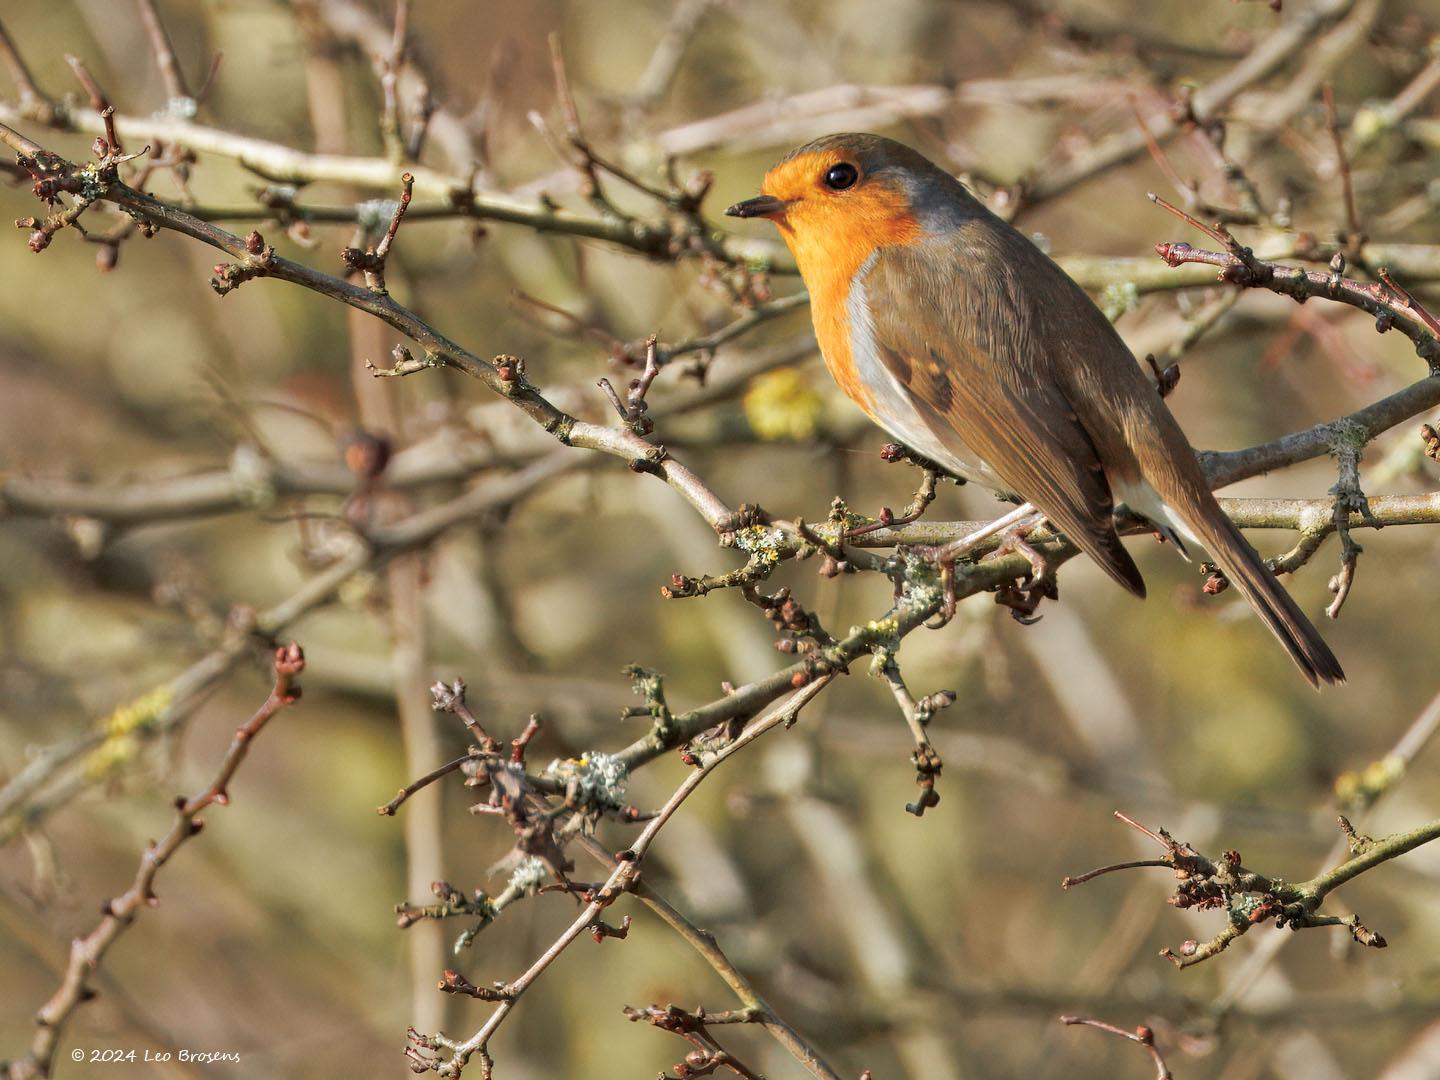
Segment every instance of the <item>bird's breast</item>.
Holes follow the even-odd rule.
[[[992,470],[969,448],[945,417],[937,414],[925,415],[903,376],[911,370],[912,358],[895,356],[889,363],[883,354],[886,345],[877,337],[873,306],[866,285],[867,274],[882,252],[876,252],[860,266],[851,282],[843,305],[834,305],[835,310],[813,312],[817,335],[826,364],[839,385],[876,423],[907,446],[957,474],[992,487],[1002,487]],[[925,358],[933,368],[936,361]]]
[[[857,328],[852,325],[852,298],[859,294],[863,305],[863,288],[860,284],[862,275],[858,272],[850,283],[812,292],[811,300],[812,318],[819,348],[828,371],[843,391],[868,414],[875,418],[871,391],[861,376],[856,349]],[[859,346],[864,351],[873,340],[873,335],[862,326],[859,330]],[[868,324],[868,308],[864,317]]]

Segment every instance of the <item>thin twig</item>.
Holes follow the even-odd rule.
[[[1336,169],[1341,181],[1343,200],[1346,217],[1346,230],[1341,239],[1347,246],[1363,244],[1363,235],[1357,208],[1351,170],[1344,140],[1339,125],[1332,84],[1328,81],[1322,86],[1327,128],[1331,136],[1336,158]]]
[[[458,1043],[435,1036],[421,1039],[432,1039],[451,1052],[448,1062],[426,1061],[425,1066],[453,1077],[461,1073],[473,1056],[488,1055],[488,1043],[526,991],[572,943],[588,930],[605,909],[633,886],[645,856],[659,832],[689,795],[723,761],[774,727],[793,722],[795,716],[829,681],[828,675],[802,687],[764,717],[754,722],[734,741],[718,752],[711,761],[691,773],[618,860],[618,864],[581,913],[570,925],[519,978],[502,986],[503,999],[485,1023],[465,1041]],[[421,1063],[412,1052],[412,1062]],[[428,1049],[430,1042],[420,1042]]]
[[[40,1080],[51,1075],[54,1059],[65,1026],[77,1008],[95,996],[90,984],[108,951],[143,909],[159,905],[153,886],[159,872],[182,844],[202,831],[204,810],[213,805],[229,805],[229,784],[248,753],[250,743],[276,713],[300,699],[300,688],[295,681],[304,669],[304,655],[297,643],[276,649],[272,663],[274,682],[268,697],[248,722],[238,728],[212,782],[197,795],[175,799],[175,821],[163,838],[147,845],[130,889],[102,905],[102,919],[88,935],[72,940],[68,964],[61,986],[36,1014],[36,1031],[27,1057],[9,1065],[8,1080]]]
[[[140,16],[157,62],[172,107],[183,102],[193,102],[194,98],[188,88],[171,39],[159,14],[154,0],[136,0]]]
[[[1147,1026],[1141,1026],[1130,1031],[1100,1020],[1074,1015],[1062,1015],[1058,1020],[1066,1026],[1081,1025],[1098,1029],[1143,1046],[1148,1051],[1156,1070],[1156,1080],[1173,1080],[1173,1075],[1155,1044],[1153,1031]]]
[[[0,61],[8,71],[18,93],[20,115],[44,124],[60,123],[63,119],[61,110],[54,100],[40,90],[14,42],[4,27],[0,22]]]
[[[391,801],[377,808],[377,813],[383,816],[394,816],[401,805],[419,791],[460,768],[471,756],[466,754],[442,765],[402,788]]]

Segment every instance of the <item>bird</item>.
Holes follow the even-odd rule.
[[[1288,652],[1312,686],[1344,683],[1342,666],[1317,630],[1218,504],[1183,430],[1116,330],[1084,290],[1024,234],[991,212],[955,176],[902,143],[878,135],[849,133],[825,136],[794,149],[765,174],[760,194],[727,208],[730,217],[767,219],[777,226],[808,290],[815,333],[825,365],[843,392],[892,437],[961,478],[1024,500],[1132,595],[1145,597],[1144,578],[1118,535],[1115,512],[1122,507],[1185,551],[1185,538],[1206,550]]]

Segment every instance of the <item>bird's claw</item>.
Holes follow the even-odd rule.
[[[1058,591],[1051,564],[1045,554],[1028,543],[1028,536],[1039,523],[1027,521],[1019,524],[1006,531],[998,548],[985,558],[990,559],[1017,552],[1025,556],[1030,565],[1030,572],[1020,584],[1010,583],[998,588],[995,593],[996,603],[1009,608],[1014,619],[1023,625],[1032,625],[1041,618],[1036,612],[1043,599],[1058,600]]]
[[[947,554],[943,547],[916,549],[924,558],[934,561],[939,571],[942,594],[942,609],[922,624],[928,629],[940,629],[953,619],[957,605],[955,564],[957,556],[953,554]]]
[[[943,591],[943,604],[937,620],[933,618],[924,624],[929,628],[941,628],[953,618],[957,603],[955,572],[956,559],[971,551],[986,539],[997,534],[1002,534],[1007,538],[1004,543],[1024,543],[1023,536],[1042,522],[1043,518],[1030,503],[1025,503],[999,518],[965,536],[938,547],[915,549],[924,557],[934,562],[939,569]],[[1027,551],[1033,567],[1044,563],[1043,557],[1027,544],[1022,548],[1009,549]]]

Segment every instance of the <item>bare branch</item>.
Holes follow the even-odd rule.
[[[1101,1020],[1074,1015],[1064,1015],[1059,1018],[1060,1023],[1067,1026],[1080,1025],[1095,1028],[1143,1046],[1149,1054],[1155,1067],[1156,1080],[1173,1080],[1173,1075],[1155,1044],[1154,1031],[1147,1026],[1139,1026],[1131,1032]]]
[[[276,713],[300,699],[300,688],[295,681],[304,668],[304,655],[294,642],[275,651],[273,662],[274,683],[269,695],[249,721],[238,728],[215,776],[207,788],[192,797],[175,799],[176,820],[162,839],[147,846],[130,889],[102,905],[102,920],[89,934],[72,941],[68,965],[61,986],[36,1014],[36,1031],[27,1057],[8,1065],[8,1080],[37,1080],[51,1075],[54,1059],[64,1028],[76,1009],[96,995],[90,984],[109,950],[144,908],[158,906],[154,883],[161,869],[185,842],[200,832],[204,825],[203,814],[210,805],[229,805],[229,784],[248,753],[250,743]]]

